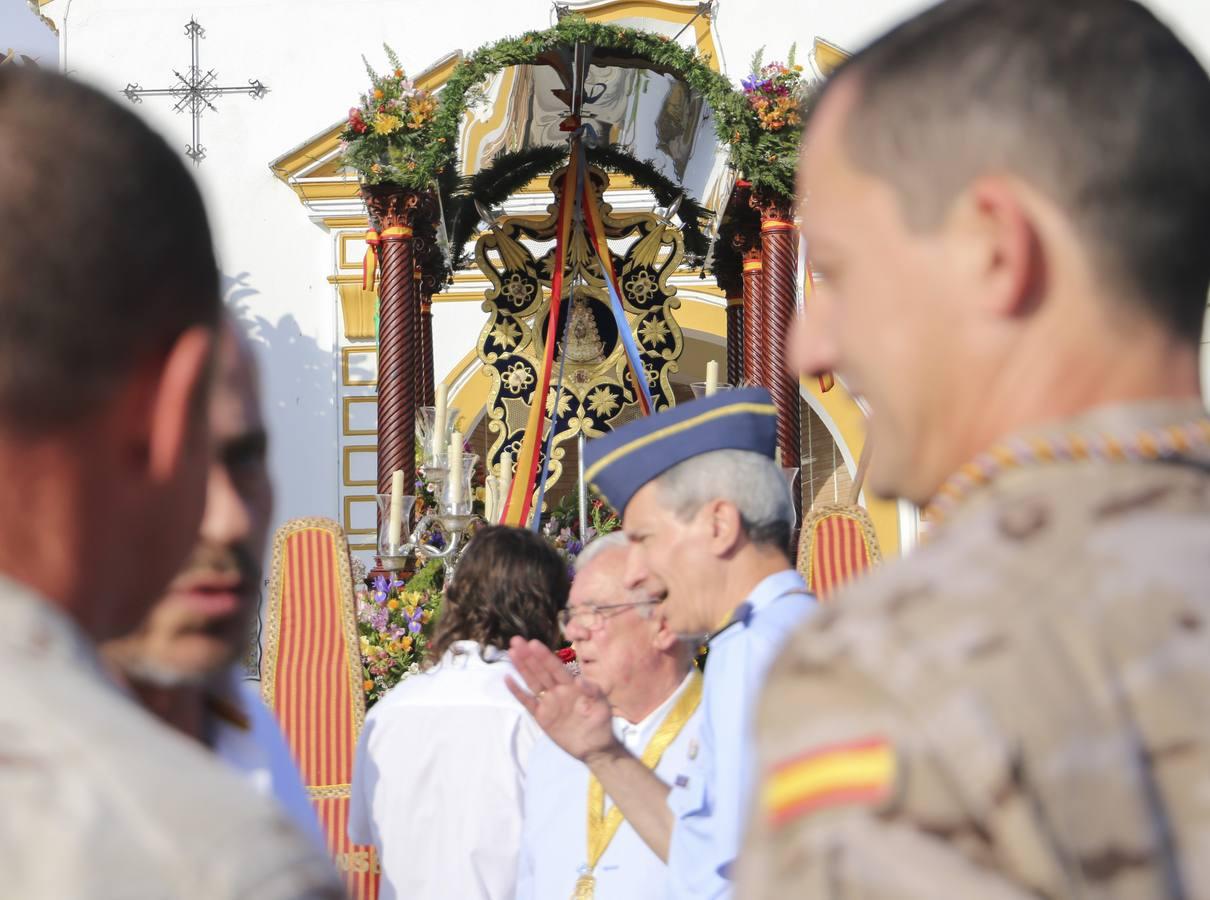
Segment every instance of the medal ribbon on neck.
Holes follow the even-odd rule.
[[[587,871],[578,877],[572,900],[592,900],[595,894],[595,878],[592,873],[623,821],[623,814],[615,804],[606,815],[604,810],[605,800],[604,788],[595,776],[590,774],[588,796],[587,823],[588,846]],[[666,750],[679,734],[698,707],[701,699],[703,678],[696,670],[690,676],[690,681],[645,748],[639,760],[650,769],[655,769]]]
[[[925,511],[925,519],[935,526],[976,489],[990,483],[1003,472],[1039,464],[1092,461],[1111,462],[1152,461],[1177,459],[1193,450],[1210,446],[1210,419],[1199,419],[1183,424],[1142,430],[1124,435],[1105,433],[1071,433],[1055,437],[1021,437],[999,444],[966,464],[944,482]]]

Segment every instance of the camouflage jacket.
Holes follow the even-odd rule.
[[[1165,461],[1040,463],[1006,470],[966,497],[914,555],[875,571],[814,616],[790,640],[770,673],[757,722],[762,792],[739,866],[739,896],[864,898],[1210,898],[1210,457],[1202,447]],[[1167,404],[1105,410],[1062,425],[1062,433],[1115,434],[1196,420],[1205,413],[1197,404]]]
[[[261,797],[203,747],[155,720],[110,680],[89,640],[62,614],[10,581],[0,579],[0,896],[26,900],[179,898],[193,900],[334,900],[345,895],[328,858],[293,828],[274,804]]]

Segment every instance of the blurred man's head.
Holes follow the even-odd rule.
[[[635,722],[660,704],[688,672],[694,650],[668,627],[660,601],[642,593],[625,589],[622,582],[631,546],[624,534],[615,532],[590,543],[577,560],[576,573],[563,616],[565,637],[573,643],[581,674],[601,688],[613,707]]]
[[[1127,0],[950,0],[905,23],[854,57],[828,84],[808,123],[799,175],[804,231],[820,283],[796,339],[803,371],[836,370],[869,403],[874,452],[869,477],[875,490],[924,503],[952,470],[1006,433],[1103,404],[1197,393],[1197,355],[1210,277],[1204,245],[1210,227],[1210,80],[1187,48],[1143,6]]]
[[[44,70],[7,66],[0,69],[0,380],[0,459],[7,474],[0,486],[0,572],[32,587],[67,612],[96,639],[130,631],[188,553],[202,508],[209,451],[205,424],[209,364],[220,307],[217,272],[203,202],[191,177],[176,154],[132,112],[94,90]]]
[[[626,560],[622,586],[664,601],[660,608],[669,628],[681,636],[701,635],[718,627],[720,611],[729,613],[737,601],[723,589],[737,559],[744,554],[773,558],[785,566],[796,513],[781,467],[763,454],[741,450],[715,450],[680,462],[640,488],[624,507],[623,527],[632,549]]]
[[[245,649],[258,608],[261,567],[272,507],[272,493],[266,463],[266,435],[261,414],[255,364],[249,348],[228,324],[220,335],[209,407],[209,424],[214,454],[207,483],[206,503],[194,551],[184,567],[136,631],[105,646],[106,654],[132,677],[162,686],[200,683],[226,671]]]

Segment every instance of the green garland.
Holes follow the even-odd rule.
[[[434,115],[408,134],[407,165],[384,167],[380,136],[347,128],[343,136],[346,142],[345,160],[368,184],[387,179],[412,190],[425,190],[457,168],[457,140],[468,102],[487,78],[506,67],[536,63],[543,54],[580,43],[645,61],[652,70],[677,76],[703,97],[712,111],[718,140],[729,149],[729,163],[757,189],[786,197],[792,197],[798,135],[794,128],[773,132],[762,129],[744,93],[734,89],[726,77],[710,68],[704,56],[659,34],[587,21],[582,15],[566,15],[554,27],[485,45],[459,63],[442,89]]]

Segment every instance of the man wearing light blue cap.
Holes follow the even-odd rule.
[[[613,736],[610,707],[599,687],[584,678],[573,679],[545,646],[515,638],[510,649],[514,663],[532,693],[510,686],[554,741],[586,765],[635,830],[669,866],[670,898],[722,898],[731,895],[729,875],[749,814],[754,765],[750,721],[764,674],[784,638],[815,604],[786,555],[794,524],[794,508],[781,468],[775,463],[776,411],[767,391],[755,388],[716,394],[631,423],[586,445],[586,478],[621,512],[630,547],[623,579],[626,587],[662,600],[667,624],[686,640],[706,640],[710,648],[703,691],[701,745],[670,788],[654,776],[646,762],[627,751]],[[580,872],[576,898],[592,897],[595,883],[586,858],[567,861]]]

